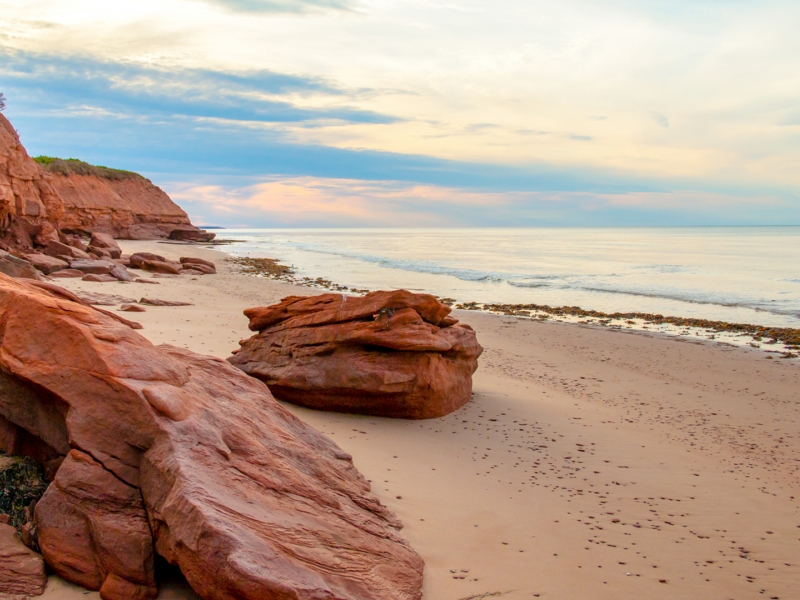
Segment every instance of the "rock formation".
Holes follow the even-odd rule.
[[[89,235],[103,233],[122,239],[152,239],[165,238],[201,242],[211,241],[216,236],[192,225],[186,213],[170,199],[168,195],[147,179],[135,173],[95,166],[73,159],[65,160],[43,157],[34,160],[28,155],[11,123],[0,114],[0,241],[5,250],[11,247],[26,249],[59,241],[58,229]],[[114,251],[114,247],[96,244],[92,245]]]
[[[64,212],[63,201],[52,185],[52,177],[30,158],[10,122],[0,113],[0,236],[8,246],[31,247],[36,236],[42,233],[44,238],[52,231],[52,223],[61,218]]]
[[[15,528],[5,523],[0,522],[0,598],[17,598],[21,599],[43,594],[47,581],[44,563],[41,556],[26,547],[22,542]]]
[[[68,300],[73,295],[50,284],[35,284],[0,276],[0,413],[9,426],[25,430],[40,458],[52,465],[64,460],[34,513],[42,554],[55,573],[99,591],[104,600],[125,600],[154,597],[153,556],[157,553],[181,569],[191,586],[205,600],[263,600],[270,597],[303,600],[420,600],[423,562],[397,533],[400,523],[369,491],[369,485],[353,466],[351,456],[277,404],[265,385],[221,360],[169,346],[155,346],[130,328],[95,309]]]
[[[43,165],[51,174],[52,185],[63,201],[64,212],[59,222],[59,229],[91,233],[107,233],[115,238],[130,239],[145,239],[168,238],[173,231],[187,232],[185,239],[207,241],[214,238],[214,234],[201,235],[201,230],[191,224],[187,214],[162,190],[147,179],[135,173],[90,165],[81,161],[52,159]]]
[[[441,417],[463,406],[471,397],[472,377],[482,350],[472,329],[449,316],[451,309],[429,295],[404,291],[374,292],[362,297],[349,297],[339,294],[325,294],[308,298],[292,296],[273,306],[248,309],[245,314],[250,320],[250,329],[260,333],[240,343],[241,347],[227,360],[247,373],[265,381],[276,398],[315,409],[414,419]]]

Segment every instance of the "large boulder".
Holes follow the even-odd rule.
[[[37,269],[47,276],[57,271],[69,268],[69,263],[63,260],[43,254],[35,253],[26,255],[26,259]]]
[[[109,274],[117,265],[111,261],[97,260],[93,260],[73,260],[71,263],[71,268],[78,270],[86,274]]]
[[[105,313],[70,300],[70,294],[50,284],[42,287],[0,276],[0,415],[59,457],[66,457],[35,513],[41,551],[54,570],[66,578],[100,590],[103,600],[153,597],[152,558],[156,553],[181,569],[191,586],[205,600],[264,600],[268,598],[300,600],[420,600],[423,562],[397,532],[401,524],[372,494],[347,453],[276,403],[266,386],[221,360],[170,346],[156,346]]]
[[[39,596],[43,594],[47,583],[47,577],[42,556],[32,551],[23,544],[15,528],[7,524],[0,522],[0,598],[8,597],[13,598],[26,598],[32,596]]]
[[[180,274],[183,268],[182,264],[168,261],[146,260],[141,263],[140,268],[143,270],[156,273],[167,274],[171,274],[175,275]]]
[[[37,270],[30,262],[12,255],[4,251],[0,250],[0,272],[14,278],[38,279],[39,277]]]
[[[217,234],[200,229],[194,226],[189,226],[187,227],[181,227],[171,231],[168,237],[171,240],[180,241],[203,242],[211,242],[216,236]]]
[[[260,333],[240,343],[241,347],[228,360],[243,371],[266,382],[276,398],[315,409],[414,419],[442,417],[470,401],[473,375],[482,350],[472,329],[449,316],[451,309],[432,296],[401,291],[375,292],[362,297],[348,297],[341,294],[327,294],[311,297],[288,297],[276,305],[250,309],[244,312],[250,319],[250,329]]]
[[[44,249],[44,253],[49,256],[65,260],[76,259],[91,259],[90,255],[86,252],[73,246],[55,240],[51,240]]]

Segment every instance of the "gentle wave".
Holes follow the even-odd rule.
[[[514,287],[531,289],[550,288],[604,293],[669,300],[691,304],[715,306],[731,308],[748,308],[755,311],[784,316],[800,316],[796,311],[769,307],[744,301],[726,301],[719,299],[701,299],[694,295],[663,293],[589,286],[575,282],[570,284],[569,279],[578,279],[576,275],[549,275],[513,274],[498,272],[491,272],[445,266],[432,262],[396,259],[366,254],[345,252],[321,247],[313,244],[289,243],[290,246],[298,250],[346,258],[398,270],[420,273],[451,276],[463,281],[504,283]],[[664,273],[675,273],[685,270],[678,265],[644,265],[636,269],[653,270]],[[583,274],[583,278],[592,277]],[[610,273],[607,277],[616,276]]]

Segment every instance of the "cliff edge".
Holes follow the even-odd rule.
[[[31,246],[35,237],[45,228],[52,229],[45,224],[52,224],[60,219],[64,212],[63,200],[52,185],[52,178],[42,167],[32,160],[21,143],[18,134],[8,120],[0,113],[0,238],[4,241],[17,246]]]
[[[106,233],[120,239],[154,239],[165,238],[208,242],[215,236],[192,225],[188,216],[166,193],[143,176],[132,172],[91,165],[80,160],[43,157],[31,158],[21,143],[18,135],[9,121],[0,114],[0,241],[11,247],[29,247],[47,244],[43,237],[51,237],[54,230],[83,235]]]

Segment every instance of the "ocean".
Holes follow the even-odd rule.
[[[372,290],[402,288],[467,302],[575,306],[607,312],[641,312],[782,327],[800,328],[800,227],[740,227],[736,228],[480,228],[456,229],[220,229],[217,237],[239,241],[222,249],[234,255],[275,258],[294,267],[298,277],[324,278],[345,286]]]

